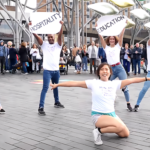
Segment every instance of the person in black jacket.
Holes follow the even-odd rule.
[[[10,65],[10,70],[12,70],[13,66],[16,65],[16,60],[17,50],[15,48],[15,43],[14,45],[13,43],[12,48],[9,49],[9,53]]]
[[[146,47],[145,49],[143,44],[140,44],[140,48],[141,48],[143,53],[142,54],[142,58],[145,63],[145,66],[146,68],[142,68],[144,69],[144,73],[147,73],[147,53]]]
[[[20,48],[18,53],[20,57],[20,63],[14,66],[13,65],[14,71],[17,67],[21,67],[22,65],[23,69],[25,75],[28,74],[26,66],[26,62],[30,61],[29,60],[28,52],[26,46],[26,42],[22,42],[21,44],[21,48]]]
[[[131,61],[132,69],[132,73],[134,70],[134,66],[133,59],[133,55],[134,45],[132,45],[130,46],[131,56]]]
[[[134,74],[135,76],[137,72],[136,70],[136,66],[138,63],[138,74],[140,74],[140,64],[142,52],[141,48],[139,47],[139,43],[136,43],[136,46],[133,51],[133,55],[134,69]]]
[[[123,61],[125,53],[124,48],[125,47],[121,47],[120,54],[120,61],[123,66]]]

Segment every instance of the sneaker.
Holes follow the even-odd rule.
[[[55,103],[54,106],[56,108],[64,108],[64,106],[59,102],[57,103]]]
[[[139,105],[135,105],[134,109],[132,109],[136,112],[138,112],[139,108]]]
[[[39,115],[44,115],[42,116],[46,115],[45,110],[44,112],[44,108],[39,108],[38,111]]]
[[[130,104],[127,104],[127,110],[131,112],[133,110]]]
[[[101,134],[98,130],[97,128],[93,130],[94,143],[97,145],[102,145],[103,143],[101,139]]]
[[[8,73],[10,71],[8,70],[4,71]]]
[[[77,71],[78,70],[73,71],[76,73]]]
[[[6,110],[2,109],[0,110],[0,114],[5,113],[5,111]]]

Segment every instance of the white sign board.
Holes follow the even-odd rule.
[[[97,25],[96,29],[99,34],[103,36],[116,36],[120,34],[123,29],[127,25],[126,20],[127,22],[127,17],[122,15],[111,15],[107,16],[103,16],[99,18],[97,22]]]
[[[62,21],[62,13],[54,12],[35,12],[37,13],[32,13],[30,16],[30,20],[32,23],[33,24],[29,26],[30,32],[38,34],[55,34],[59,32],[61,28],[62,24],[61,26],[60,21]]]

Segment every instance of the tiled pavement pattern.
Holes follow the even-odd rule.
[[[60,101],[65,105],[65,109],[57,109],[53,107],[54,100],[53,99],[53,94],[51,90],[48,91],[46,99],[45,110],[47,114],[46,116],[39,116],[37,112],[40,94],[42,85],[37,85],[30,83],[36,80],[42,80],[42,74],[35,74],[26,76],[18,74],[14,75],[7,74],[3,76],[0,74],[0,101],[6,111],[6,114],[0,116],[0,150],[150,150],[150,92],[148,91],[141,105],[139,113],[131,112],[127,112],[125,99],[123,94],[120,90],[117,94],[116,105],[116,112],[118,116],[122,119],[129,128],[131,133],[129,137],[123,139],[119,138],[114,134],[105,134],[101,137],[104,143],[102,146],[96,146],[93,142],[92,131],[94,127],[91,122],[90,114],[91,104],[91,95],[90,91],[86,89],[76,88],[59,88],[60,96]],[[140,91],[144,83],[129,85],[131,103],[134,105]],[[88,74],[75,75],[71,69],[69,75],[61,75],[61,79],[76,80],[82,80],[95,78],[92,76]]]

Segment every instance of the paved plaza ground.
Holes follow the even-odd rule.
[[[42,74],[32,74],[27,76],[18,74],[12,75],[8,73],[5,75],[0,75],[0,102],[3,106],[6,111],[6,114],[0,116],[0,150],[150,150],[150,91],[147,92],[138,112],[128,112],[126,109],[126,104],[124,96],[121,90],[117,93],[117,97],[115,105],[117,114],[125,123],[128,127],[130,131],[130,137],[121,139],[117,135],[113,134],[103,134],[102,139],[104,143],[102,146],[98,146],[94,145],[92,134],[94,127],[92,124],[90,115],[91,111],[91,94],[90,90],[86,89],[78,88],[59,88],[60,102],[65,105],[65,109],[60,109],[54,108],[54,102],[53,93],[49,88],[46,98],[45,110],[47,115],[45,116],[39,116],[37,112],[42,85],[40,80],[42,80]],[[81,80],[92,79],[96,77],[88,73],[84,73],[80,75],[75,74],[71,68],[68,75],[61,75],[61,82],[68,80]],[[135,105],[136,100],[140,91],[143,86],[143,82],[138,84],[134,84],[129,86],[130,94],[130,98],[132,106]]]

